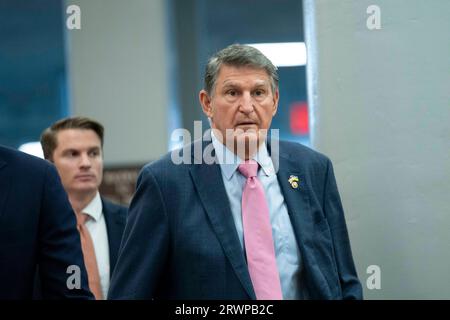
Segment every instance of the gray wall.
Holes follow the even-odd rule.
[[[72,114],[90,116],[102,122],[106,127],[105,156],[106,165],[143,163],[156,158],[167,152],[168,142],[167,116],[168,92],[167,65],[166,4],[164,0],[134,0],[130,1],[116,0],[66,0],[66,6],[73,4],[79,5],[81,9],[81,30],[67,31],[70,82],[71,88]]]
[[[450,59],[450,0],[360,0],[356,1],[328,0],[304,0],[306,38],[308,49],[308,92],[312,115],[312,142],[314,147],[328,155],[333,161],[348,224],[355,261],[368,299],[450,299]],[[371,31],[366,27],[367,7],[374,4],[381,8],[381,29]],[[381,290],[368,290],[366,286],[368,265],[378,265],[381,269]]]

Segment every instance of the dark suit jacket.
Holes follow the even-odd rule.
[[[102,197],[101,199],[103,208],[103,213],[105,217],[105,221],[107,230],[109,249],[110,263],[110,277],[113,273],[113,271],[117,261],[118,252],[120,247],[120,244],[126,222],[127,208],[113,203]],[[37,272],[35,280],[33,296],[33,300],[42,300],[43,298],[41,283]]]
[[[138,179],[136,195],[132,201],[115,272],[112,278],[109,297],[115,299],[255,299],[255,295],[233,220],[219,165],[195,164],[174,165],[169,155],[144,167]],[[302,257],[304,266],[301,286],[305,287],[311,299],[362,299],[362,289],[355,270],[343,211],[330,160],[317,152],[295,143],[280,142],[278,158],[273,151],[271,156],[278,171],[277,176],[288,210]],[[298,189],[292,188],[288,181],[290,175],[297,175],[300,180]],[[193,162],[194,154],[192,145],[182,151],[191,153]],[[211,151],[212,145],[205,142],[200,147]]]
[[[126,222],[127,208],[113,203],[102,197],[103,213],[104,213],[108,236],[109,247],[110,263],[110,274],[112,276],[114,268],[116,264],[121,241]]]
[[[43,298],[93,298],[88,287],[86,273],[74,214],[70,205],[55,168],[48,162],[11,149],[0,147],[0,299],[30,299],[32,295],[36,268],[40,264],[40,278],[42,285]],[[72,265],[78,266],[80,270],[80,289],[69,289],[67,285],[67,279],[75,273],[67,273],[67,268]]]

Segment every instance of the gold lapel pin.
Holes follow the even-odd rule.
[[[299,178],[297,176],[293,175],[291,175],[288,180],[292,188],[297,189],[299,186]]]

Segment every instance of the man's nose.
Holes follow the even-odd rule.
[[[246,114],[250,114],[254,109],[254,103],[252,95],[248,92],[245,92],[242,96],[240,100],[240,111]]]
[[[91,167],[91,160],[88,155],[87,153],[85,154],[81,154],[81,159],[80,166],[83,167]]]

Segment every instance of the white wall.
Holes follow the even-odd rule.
[[[315,148],[330,156],[333,162],[345,209],[356,264],[368,299],[450,299],[450,54],[450,1],[444,0],[425,1],[421,0],[304,0],[306,38],[308,49],[308,92],[312,115],[312,141]],[[377,264],[381,269],[381,290],[367,290],[366,285],[366,267]],[[366,27],[367,7],[373,4],[381,8],[381,29],[371,31]]]
[[[166,12],[164,0],[133,0],[129,1],[117,0],[72,0],[66,2],[67,6],[73,4],[78,5],[81,10],[81,30],[68,31],[68,50],[72,111],[73,115],[90,116],[100,121],[105,127],[106,132],[104,152],[106,165],[143,163],[156,158],[167,152],[168,143],[167,124],[168,93],[167,66]]]

